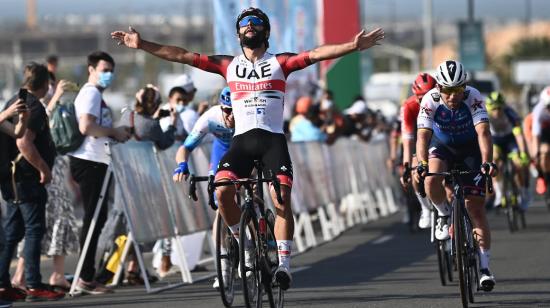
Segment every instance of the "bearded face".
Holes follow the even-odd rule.
[[[239,36],[241,47],[246,47],[251,49],[255,49],[261,47],[263,43],[267,40],[267,34],[266,30],[262,27],[246,26],[248,27],[243,27],[244,31],[241,29]]]

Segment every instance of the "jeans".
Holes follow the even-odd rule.
[[[83,225],[80,236],[80,248],[83,248],[92,219],[94,215],[101,192],[104,180],[106,176],[108,166],[106,164],[85,160],[70,156],[70,168],[72,176],[79,186],[83,203],[84,211]],[[107,189],[104,194],[104,198],[101,206],[102,206],[83,264],[80,278],[87,282],[91,282],[95,280],[95,259],[99,237],[107,219],[108,209],[107,203],[109,190]]]
[[[5,243],[4,248],[0,253],[0,287],[8,287],[11,285],[9,271],[13,255],[19,242],[25,237],[25,243],[23,252],[23,256],[25,261],[25,275],[27,288],[36,288],[41,286],[40,260],[41,248],[41,242],[45,232],[45,206],[47,199],[47,192],[43,185],[36,183],[25,183],[25,189],[20,191],[22,199],[21,203],[14,203],[13,198],[8,201],[6,216],[4,221]]]

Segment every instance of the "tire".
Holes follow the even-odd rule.
[[[275,217],[273,213],[270,209],[265,209],[266,213],[267,223],[267,232],[268,232],[266,240],[267,242],[267,255],[266,257],[269,263],[270,270],[270,274],[265,281],[264,287],[265,287],[268,298],[269,304],[271,308],[280,308],[284,307],[284,291],[275,284],[273,282],[273,275],[272,275],[278,266],[278,252],[275,235],[274,234],[274,227]]]
[[[239,241],[241,244],[239,248],[239,259],[242,264],[239,268],[243,292],[245,307],[249,308],[256,307],[258,308],[262,306],[262,277],[258,262],[258,244],[255,231],[258,229],[257,221],[252,217],[254,217],[252,213],[253,209],[245,207],[245,209],[242,213],[240,221],[240,230]],[[253,261],[253,266],[249,270],[245,265],[245,246],[244,244],[247,240],[247,234],[254,237],[251,241],[254,247],[253,248],[256,252],[256,256]],[[246,273],[250,272],[248,279]],[[252,223],[253,227],[250,226]]]
[[[448,249],[444,249],[445,251],[445,262],[447,270],[447,278],[451,283],[453,280],[453,269],[454,271],[453,257],[451,254],[451,250],[450,245],[452,244],[449,239],[444,243],[444,247],[449,247]]]
[[[464,308],[468,308],[468,281],[468,264],[467,253],[465,245],[465,237],[462,212],[463,205],[458,202],[455,197],[453,208],[454,241],[455,245],[456,257],[458,271],[459,277],[459,283],[462,305]]]
[[[239,253],[238,249],[238,245],[231,232],[225,224],[219,212],[218,213],[216,219],[217,220],[216,227],[216,265],[220,296],[225,307],[231,307],[234,299],[235,287],[235,273],[238,268]],[[229,279],[227,282],[223,280],[222,269],[222,259],[228,260],[229,272]],[[225,246],[227,253],[223,255],[221,252],[222,244]]]
[[[435,240],[435,248],[437,253],[438,265],[439,274],[440,280],[442,286],[446,286],[446,280],[447,264],[446,253],[443,246],[444,242],[437,240]]]

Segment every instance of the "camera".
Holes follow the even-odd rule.
[[[19,89],[18,98],[26,102],[27,98],[28,90],[24,88],[21,88]]]

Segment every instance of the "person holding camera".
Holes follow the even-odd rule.
[[[178,118],[178,114],[175,109],[165,110],[159,108],[161,103],[161,97],[159,89],[152,84],[148,84],[147,86],[139,90],[136,94],[136,102],[133,110],[129,109],[124,110],[121,120],[122,125],[130,126],[133,137],[139,141],[152,141],[161,151],[171,146],[175,140],[176,127]],[[167,117],[169,120],[166,132],[161,129],[159,117],[163,111],[168,113]]]
[[[28,127],[21,138],[7,140],[1,150],[7,153],[12,165],[7,177],[3,178],[0,185],[3,197],[8,203],[6,217],[4,225],[5,237],[5,246],[0,255],[0,299],[11,301],[26,299],[30,301],[55,300],[64,297],[64,293],[55,291],[50,286],[43,284],[40,272],[40,261],[41,243],[45,230],[45,206],[47,199],[47,192],[45,186],[52,180],[51,169],[53,165],[56,153],[50,132],[46,112],[40,100],[48,92],[48,72],[45,66],[35,63],[31,63],[25,67],[23,87],[20,91],[18,96],[13,97],[7,104],[8,111],[11,105],[20,105],[16,109],[22,110],[21,101],[24,101],[29,112]],[[9,273],[10,265],[14,251],[24,236],[26,239],[23,254],[25,261],[26,282],[27,290],[23,291],[12,287]]]

